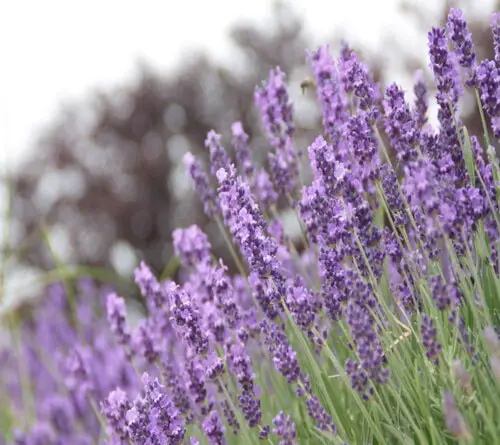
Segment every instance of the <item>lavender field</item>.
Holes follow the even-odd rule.
[[[370,69],[347,43],[335,48],[326,45],[305,54],[311,77],[302,86],[316,95],[322,114],[322,131],[306,148],[295,143],[294,106],[290,98],[286,73],[276,66],[255,90],[254,101],[268,145],[266,169],[256,163],[242,122],[231,124],[233,160],[216,127],[205,136],[210,165],[189,152],[182,161],[206,217],[219,227],[238,273],[232,274],[223,260],[214,256],[211,238],[197,224],[177,229],[171,234],[179,273],[159,277],[144,261],[135,271],[135,284],[141,293],[145,311],[115,288],[82,276],[73,287],[62,281],[49,286],[31,318],[4,317],[12,340],[0,350],[0,444],[33,445],[185,445],[412,444],[500,444],[500,164],[495,147],[500,137],[500,13],[492,15],[490,27],[495,54],[493,59],[479,60],[466,20],[460,9],[450,9],[445,28],[432,28],[427,35],[429,70],[436,84],[428,86],[423,71],[415,74],[413,91],[405,92],[398,84],[379,85]],[[482,134],[472,134],[465,126],[460,112],[465,98],[472,98],[480,111]],[[435,88],[438,108],[438,125],[429,124],[429,99]],[[284,223],[283,214],[292,215],[296,234]]]

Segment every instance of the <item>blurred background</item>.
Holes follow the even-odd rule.
[[[300,83],[308,74],[305,52],[327,42],[335,54],[344,39],[367,61],[383,86],[394,80],[411,90],[413,72],[421,67],[429,77],[427,53],[427,30],[444,22],[450,6],[463,7],[472,29],[480,59],[492,53],[489,22],[491,12],[500,8],[495,0],[448,1],[390,0],[329,0],[252,1],[152,0],[89,0],[82,2],[21,0],[2,4],[0,17],[0,43],[3,65],[0,76],[0,201],[3,310],[16,307],[37,293],[51,271],[78,265],[112,271],[105,279],[130,279],[134,267],[143,259],[159,274],[172,258],[171,234],[174,228],[197,223],[209,233],[217,255],[233,266],[214,225],[205,218],[180,160],[188,150],[208,161],[203,145],[206,134],[212,128],[221,133],[226,147],[230,152],[229,135],[231,122],[241,120],[249,135],[256,162],[264,162],[267,147],[253,101],[254,87],[266,78],[271,67],[279,65],[287,74],[296,114],[296,146],[305,148],[320,130],[320,117],[313,92],[302,94]],[[480,123],[475,121],[473,105],[463,104],[471,133],[480,134]]]

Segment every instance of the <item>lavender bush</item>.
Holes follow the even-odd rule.
[[[22,330],[16,353],[8,351],[2,369],[2,410],[7,440],[19,444],[258,444],[389,444],[500,443],[500,278],[498,248],[500,220],[498,189],[500,170],[493,144],[500,135],[500,15],[494,14],[491,24],[495,50],[495,60],[476,61],[473,43],[461,10],[450,10],[446,28],[433,28],[428,35],[430,67],[435,78],[439,128],[428,125],[428,89],[421,75],[416,76],[413,103],[396,83],[382,90],[354,52],[345,44],[336,59],[325,46],[308,55],[325,129],[307,149],[307,157],[294,143],[293,109],[282,70],[272,69],[268,81],[256,90],[255,99],[269,143],[269,171],[256,169],[247,146],[248,137],[239,122],[232,126],[236,163],[229,158],[218,134],[211,130],[205,143],[212,163],[207,170],[191,155],[186,156],[186,165],[207,215],[217,221],[230,246],[240,274],[230,277],[223,262],[213,257],[209,239],[196,225],[173,232],[174,250],[182,265],[181,282],[159,281],[143,262],[134,276],[148,307],[147,315],[135,326],[128,321],[125,301],[114,292],[106,297],[107,317],[97,315],[103,304],[97,291],[85,292],[68,311],[62,290],[52,291],[34,325]],[[466,93],[479,102],[484,129],[483,135],[470,135],[460,121],[460,102]],[[298,218],[301,241],[295,240],[282,219],[284,203]],[[302,184],[307,174],[313,175],[309,184]]]

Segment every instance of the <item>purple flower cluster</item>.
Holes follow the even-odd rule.
[[[465,73],[466,87],[476,89],[496,136],[500,131],[500,17],[491,20],[496,59],[478,62],[467,23],[459,10],[451,9],[445,28],[433,28],[428,36],[430,63],[437,89],[438,129],[428,124],[429,91],[421,71],[415,76],[413,104],[397,84],[390,84],[383,95],[370,70],[346,44],[336,59],[325,45],[308,56],[322,115],[323,132],[308,145],[311,181],[299,189],[299,157],[292,140],[295,131],[292,106],[282,70],[272,69],[268,81],[254,95],[271,148],[268,170],[253,163],[249,138],[239,121],[231,126],[235,165],[227,154],[216,131],[209,131],[205,143],[210,155],[210,177],[190,153],[184,160],[206,214],[229,233],[240,273],[232,277],[223,261],[212,257],[210,238],[196,225],[173,231],[173,247],[181,268],[175,281],[158,279],[144,262],[135,269],[135,281],[145,302],[142,315],[111,289],[102,291],[90,283],[82,284],[72,305],[61,286],[51,286],[34,319],[20,327],[21,350],[18,356],[9,350],[1,356],[0,390],[13,400],[12,411],[16,429],[11,436],[17,445],[54,443],[146,445],[198,443],[225,444],[260,438],[289,445],[310,441],[310,424],[323,436],[352,435],[344,423],[356,413],[336,417],[338,402],[347,405],[352,394],[360,404],[372,398],[375,405],[388,399],[392,360],[397,360],[399,344],[415,332],[422,344],[415,353],[437,365],[435,371],[449,364],[443,359],[449,332],[454,332],[474,364],[479,363],[476,340],[465,321],[476,315],[463,304],[471,278],[468,264],[498,273],[497,170],[490,146],[486,157],[478,137],[468,135],[460,125],[461,76]],[[445,392],[443,408],[444,425],[456,439],[469,439],[470,433],[452,395]],[[280,212],[287,199],[305,232],[303,245],[298,248]],[[497,334],[488,328],[485,339],[491,349],[490,368],[500,376],[500,348]],[[454,375],[469,393],[474,381],[462,361],[454,361]],[[338,397],[331,390],[336,384],[325,378],[334,371],[347,380],[347,390]],[[22,364],[32,385],[33,406],[28,402],[19,373]],[[437,319],[450,324],[444,336]],[[276,397],[281,384],[291,390]],[[394,329],[405,331],[394,340]],[[417,369],[425,377],[429,370]]]
[[[33,320],[24,322],[20,328],[22,342],[19,356],[12,350],[0,351],[8,356],[2,360],[0,375],[0,392],[13,402],[11,408],[15,420],[13,444],[58,444],[69,443],[81,445],[89,445],[104,432],[93,408],[99,410],[99,402],[107,399],[109,393],[119,386],[122,393],[135,392],[139,386],[128,357],[118,342],[130,340],[124,321],[124,308],[115,294],[111,301],[112,315],[110,321],[118,335],[113,335],[106,320],[106,297],[110,288],[99,288],[90,281],[83,278],[79,284],[73,306],[69,305],[64,286],[57,284],[48,288],[43,300],[34,309]],[[23,396],[22,382],[19,370],[24,368],[27,374],[33,399],[36,403],[33,414],[37,421],[30,424]],[[115,423],[119,429],[118,418]]]
[[[293,196],[297,191],[299,173],[298,158],[291,140],[295,130],[293,119],[293,107],[290,101],[285,81],[285,74],[278,68],[270,71],[268,83],[261,88],[257,89],[255,93],[255,102],[260,112],[263,127],[274,150],[269,155],[270,170],[276,190]]]

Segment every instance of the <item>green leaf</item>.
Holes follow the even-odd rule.
[[[475,186],[475,169],[473,156],[471,146],[470,140],[467,129],[464,125],[463,129],[464,143],[462,146],[464,153],[463,153],[466,166],[470,179],[472,186]]]

